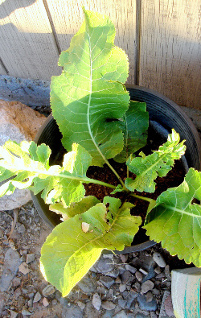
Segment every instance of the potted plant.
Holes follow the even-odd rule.
[[[52,78],[51,87],[51,103],[52,113],[62,135],[62,143],[66,151],[62,162],[56,157],[57,141],[52,156],[50,147],[43,143],[38,145],[34,142],[24,142],[20,144],[10,141],[0,148],[0,182],[5,181],[0,188],[0,195],[10,194],[17,188],[28,188],[36,195],[40,193],[43,200],[54,211],[62,216],[63,221],[55,227],[42,247],[40,263],[43,276],[66,296],[99,258],[103,250],[121,250],[130,245],[142,222],[141,217],[131,214],[131,210],[136,211],[132,199],[138,199],[149,203],[144,226],[151,239],[161,243],[173,255],[178,254],[179,258],[184,258],[187,263],[193,262],[197,266],[201,266],[201,258],[200,249],[201,241],[200,226],[201,210],[198,202],[201,198],[201,173],[193,168],[189,169],[183,182],[177,187],[167,189],[155,199],[149,196],[155,192],[156,179],[164,177],[174,166],[175,161],[183,157],[186,149],[185,140],[180,141],[180,135],[173,129],[168,135],[167,139],[160,147],[149,154],[146,147],[149,122],[149,113],[144,102],[130,100],[129,92],[122,83],[126,81],[128,74],[128,61],[125,52],[114,45],[115,27],[108,18],[100,14],[84,10],[85,20],[77,34],[73,38],[69,49],[61,54],[59,63],[63,68],[62,75]],[[103,199],[98,198],[94,195],[85,195],[92,185],[103,187],[107,190]],[[115,178],[115,183],[103,180],[107,168]],[[91,177],[95,168],[103,171],[95,177]],[[122,178],[121,169],[125,169],[126,177]]]

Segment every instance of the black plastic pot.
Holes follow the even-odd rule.
[[[153,134],[155,138],[159,138],[165,141],[167,137],[168,133],[170,133],[173,127],[180,135],[182,140],[185,139],[187,148],[185,156],[183,156],[182,160],[185,171],[190,167],[200,170],[201,158],[201,147],[199,135],[194,125],[187,115],[182,110],[179,106],[167,98],[151,90],[136,86],[127,86],[127,90],[129,91],[131,100],[134,100],[146,102],[150,118],[150,125],[149,134]],[[59,153],[62,152],[63,147],[61,143],[61,134],[55,121],[51,115],[50,115],[38,133],[35,140],[37,144],[46,143],[51,148],[52,152],[50,162],[52,165],[56,160]],[[32,194],[32,199],[37,210],[40,215],[52,230],[60,221],[59,216],[53,212],[49,211],[48,207],[41,198],[40,194],[36,196]],[[142,241],[137,245],[134,238],[132,246],[124,249],[123,253],[127,253],[145,249],[155,244],[155,242],[148,240],[148,237],[142,231]]]

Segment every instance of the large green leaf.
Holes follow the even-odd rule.
[[[41,195],[45,202],[49,204],[59,201],[63,202],[64,206],[68,206],[72,202],[78,202],[84,197],[85,193],[83,182],[90,182],[90,179],[86,177],[86,172],[91,162],[91,157],[85,149],[79,145],[73,144],[71,152],[67,153],[64,157],[63,166],[49,166],[49,159],[51,152],[50,148],[44,144],[38,146],[33,142],[22,142],[20,145],[15,142],[7,141],[4,146],[0,147],[0,181],[5,181],[3,185],[0,188],[0,196],[13,193],[16,187],[18,189],[27,188],[32,190],[36,194],[42,191]]]
[[[121,83],[126,81],[128,74],[128,60],[124,51],[114,45],[115,29],[109,18],[97,13],[89,11],[84,11],[85,16],[85,20],[77,34],[73,38],[69,49],[61,54],[59,61],[59,65],[63,67],[62,75],[52,78],[51,85],[51,104],[53,116],[56,120],[63,135],[62,141],[65,148],[69,151],[73,142],[78,143],[87,149],[93,159],[92,164],[102,166],[105,162],[105,160],[113,157],[119,153],[123,148],[123,136],[118,119],[122,117],[128,108],[129,98],[129,94]]]
[[[48,237],[41,250],[41,268],[45,278],[58,289],[62,292],[63,297],[67,295],[75,285],[87,272],[99,257],[103,249],[116,250],[114,249],[122,250],[126,246],[131,245],[133,237],[136,233],[141,222],[141,217],[130,216],[130,209],[132,205],[129,203],[124,203],[121,207],[121,200],[114,198],[106,197],[103,203],[99,203],[84,213],[77,215],[58,225]],[[83,230],[83,224],[88,226],[87,230]]]
[[[123,163],[128,159],[130,155],[134,153],[146,145],[147,141],[147,137],[149,124],[149,114],[146,110],[146,103],[134,101],[130,101],[130,105],[129,108],[124,116],[123,120],[121,123],[122,130],[124,134],[124,147],[122,152],[113,159],[118,162]]]
[[[142,192],[144,191],[149,192],[155,192],[155,184],[154,180],[158,177],[163,177],[170,171],[174,164],[174,161],[181,158],[184,153],[186,148],[184,144],[184,141],[180,142],[180,136],[176,133],[174,129],[173,129],[171,134],[168,135],[168,139],[166,143],[159,147],[159,150],[153,152],[153,154],[146,156],[141,152],[141,157],[137,157],[133,159],[127,161],[127,165],[130,171],[136,175],[136,179],[127,178],[125,182],[126,187],[131,191],[136,190]]]
[[[149,212],[147,216],[145,228],[149,237],[157,242],[162,242],[162,246],[168,250],[173,255],[177,254],[180,259],[184,259],[187,264],[193,262],[197,267],[201,267],[201,208],[200,204],[201,196],[201,173],[191,168],[190,168],[183,183],[179,186],[175,188],[171,188],[161,194],[156,201],[156,206]],[[199,201],[194,202],[194,198]]]

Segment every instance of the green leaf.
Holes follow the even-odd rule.
[[[77,202],[73,202],[69,207],[65,207],[62,203],[63,202],[53,204],[49,206],[49,209],[54,212],[58,214],[61,214],[63,218],[63,220],[66,220],[70,218],[76,216],[74,215],[80,214],[85,212],[89,209],[95,205],[100,202],[96,197],[92,196],[86,196],[88,197],[84,197],[81,201]]]
[[[69,49],[61,54],[59,61],[59,65],[63,67],[62,75],[52,78],[51,85],[51,101],[52,113],[58,124],[63,136],[62,142],[64,146],[69,152],[71,145],[75,142],[85,147],[92,157],[92,164],[101,166],[105,163],[107,159],[112,158],[122,151],[123,147],[123,134],[118,119],[122,117],[128,108],[129,98],[129,94],[121,83],[126,81],[128,74],[128,59],[124,51],[114,45],[115,28],[109,18],[97,13],[89,11],[84,11],[85,16],[85,20],[77,34],[73,37]]]
[[[177,254],[180,259],[184,259],[187,264],[193,262],[196,267],[201,267],[201,208],[200,203],[194,203],[194,199],[196,199],[200,202],[201,198],[201,173],[191,168],[190,168],[182,184],[175,188],[171,188],[161,194],[157,199],[155,208],[148,213],[146,220],[146,224],[144,227],[147,231],[147,235],[157,242],[162,242],[162,246],[166,249],[173,255]]]
[[[52,232],[48,237],[41,250],[41,269],[45,278],[58,289],[62,292],[64,298],[99,258],[103,249],[108,249],[112,250],[116,249],[121,250],[127,245],[131,245],[134,236],[141,222],[141,217],[130,216],[131,203],[126,203],[121,206],[121,202],[119,199],[106,197],[104,203],[99,203],[84,213],[75,216],[56,226]],[[89,225],[89,229],[85,232],[82,227],[83,223]]]
[[[137,190],[141,192],[145,191],[146,192],[151,192],[151,193],[155,191],[155,184],[154,180],[158,177],[163,177],[170,171],[174,164],[174,161],[181,158],[184,153],[186,148],[184,144],[184,141],[180,142],[180,136],[176,133],[174,129],[173,129],[171,134],[168,135],[168,139],[166,143],[159,147],[159,150],[153,152],[153,154],[146,156],[142,153],[140,153],[141,157],[137,157],[131,160],[130,159],[127,161],[127,165],[130,171],[136,175],[136,179],[127,178],[125,182],[126,187],[131,191]]]
[[[49,158],[51,151],[49,147],[43,144],[37,147],[34,142],[22,142],[20,145],[11,141],[7,141],[4,146],[0,147],[0,180],[5,182],[0,188],[0,195],[10,194],[14,192],[15,188],[21,189],[26,188],[31,189],[36,194],[42,191],[41,196],[47,204],[58,202],[62,202],[64,206],[68,206],[73,202],[78,202],[84,197],[85,193],[83,182],[89,182],[90,179],[86,177],[86,172],[91,162],[91,157],[85,149],[79,145],[73,143],[72,151],[65,155],[63,166],[49,166]]]
[[[124,116],[122,123],[122,130],[124,134],[124,148],[122,152],[113,159],[118,162],[122,163],[124,162],[128,159],[130,155],[134,153],[146,145],[149,123],[149,114],[146,110],[146,103],[142,102],[130,101],[130,105],[129,108]]]

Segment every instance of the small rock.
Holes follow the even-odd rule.
[[[135,275],[137,280],[140,282],[142,281],[143,277],[142,273],[138,271],[136,271]]]
[[[157,308],[157,303],[155,299],[154,298],[151,302],[147,302],[146,299],[145,295],[138,295],[138,298],[137,299],[139,303],[139,305],[142,310],[155,311]]]
[[[127,313],[123,310],[122,310],[119,312],[114,316],[112,317],[115,318],[128,318]]]
[[[119,290],[122,294],[126,289],[126,284],[120,284],[119,289]]]
[[[47,285],[42,291],[42,295],[45,297],[47,297],[51,295],[55,292],[55,287],[51,285]]]
[[[125,265],[126,270],[127,270],[133,274],[135,274],[137,270],[136,268],[132,266],[127,264],[128,265]]]
[[[156,288],[155,287],[152,291],[153,294],[157,296],[160,295],[160,291]]]
[[[154,270],[156,274],[160,274],[161,273],[161,269],[158,265]]]
[[[127,300],[125,299],[120,298],[119,300],[118,298],[118,304],[121,308],[125,309],[126,304]]]
[[[95,293],[93,296],[92,301],[92,303],[95,309],[99,311],[101,306],[101,299],[99,295],[97,294],[99,293]]]
[[[31,313],[27,310],[27,309],[23,309],[22,312],[23,317],[24,316],[29,316],[33,314]]]
[[[153,289],[154,287],[154,283],[150,280],[148,280],[142,284],[141,287],[141,293],[144,294]]]
[[[19,253],[16,251],[10,248],[9,248],[6,253],[5,256],[3,268],[3,272],[1,276],[0,283],[0,291],[5,292],[3,291],[7,291],[10,288],[12,281],[15,276],[17,272],[21,262]]]
[[[10,318],[16,318],[17,317],[18,313],[12,310],[10,310]]]
[[[112,253],[103,253],[102,256],[104,258],[108,258],[112,260],[113,260],[114,256]]]
[[[114,267],[114,264],[112,260],[108,258],[101,258],[97,263],[95,266],[99,273],[107,273],[113,271]]]
[[[49,304],[48,300],[46,300],[48,299],[44,297],[42,301],[44,307],[47,307]]]
[[[19,266],[19,271],[24,275],[28,274],[30,271],[30,269],[29,269],[27,264],[24,262]]]
[[[22,224],[18,222],[16,224],[16,228],[17,232],[21,234],[25,233],[26,229],[24,225],[25,224]]]
[[[156,252],[154,252],[153,255],[153,259],[159,267],[163,267],[162,268],[166,266],[166,262],[165,261],[161,255],[160,253]]]
[[[116,306],[113,302],[109,301],[106,301],[102,302],[102,308],[108,310],[113,310]]]
[[[79,288],[86,294],[90,294],[95,292],[96,287],[94,281],[87,276],[85,276],[78,284]]]
[[[147,271],[142,268],[139,269],[139,270],[142,274],[147,275],[149,273]]]
[[[135,282],[135,284],[133,286],[137,292],[140,292],[141,288],[141,286],[139,282]]]
[[[174,312],[171,298],[171,295],[168,295],[165,300],[164,303],[165,309],[165,313],[166,311],[167,316],[172,317],[170,316],[174,316]]]
[[[122,284],[125,284],[131,282],[133,279],[133,275],[129,272],[131,271],[126,270],[121,276]]]
[[[28,264],[34,261],[35,259],[35,255],[33,254],[27,254],[26,259],[26,263]]]
[[[122,262],[122,263],[126,263],[126,262],[128,259],[128,254],[120,254],[119,256]]]
[[[21,279],[17,277],[15,277],[12,282],[13,287],[17,287],[20,286],[21,282]]]
[[[85,306],[85,304],[83,302],[79,301],[77,303],[81,310],[84,310]]]
[[[39,302],[41,298],[41,294],[38,292],[37,292],[34,297],[33,302],[34,303],[35,303]]]
[[[65,306],[62,311],[62,318],[79,318],[83,317],[83,315],[81,309],[80,310],[79,306],[70,304],[70,306]]]
[[[117,268],[115,268],[111,271],[104,274],[107,276],[109,276],[115,278],[119,275],[119,269]]]
[[[127,309],[131,309],[130,308],[134,299],[137,298],[138,294],[136,291],[132,290],[128,293],[128,294],[126,298],[127,301],[126,306]]]
[[[153,296],[152,292],[148,291],[150,292],[148,292],[145,294],[146,300],[147,302],[151,302],[153,300]]]
[[[157,275],[156,274],[153,267],[150,267],[148,274],[143,278],[142,282],[144,283],[144,282],[153,278]]]
[[[101,276],[100,278],[100,282],[106,287],[109,289],[114,283],[114,279],[112,277],[106,276]]]

